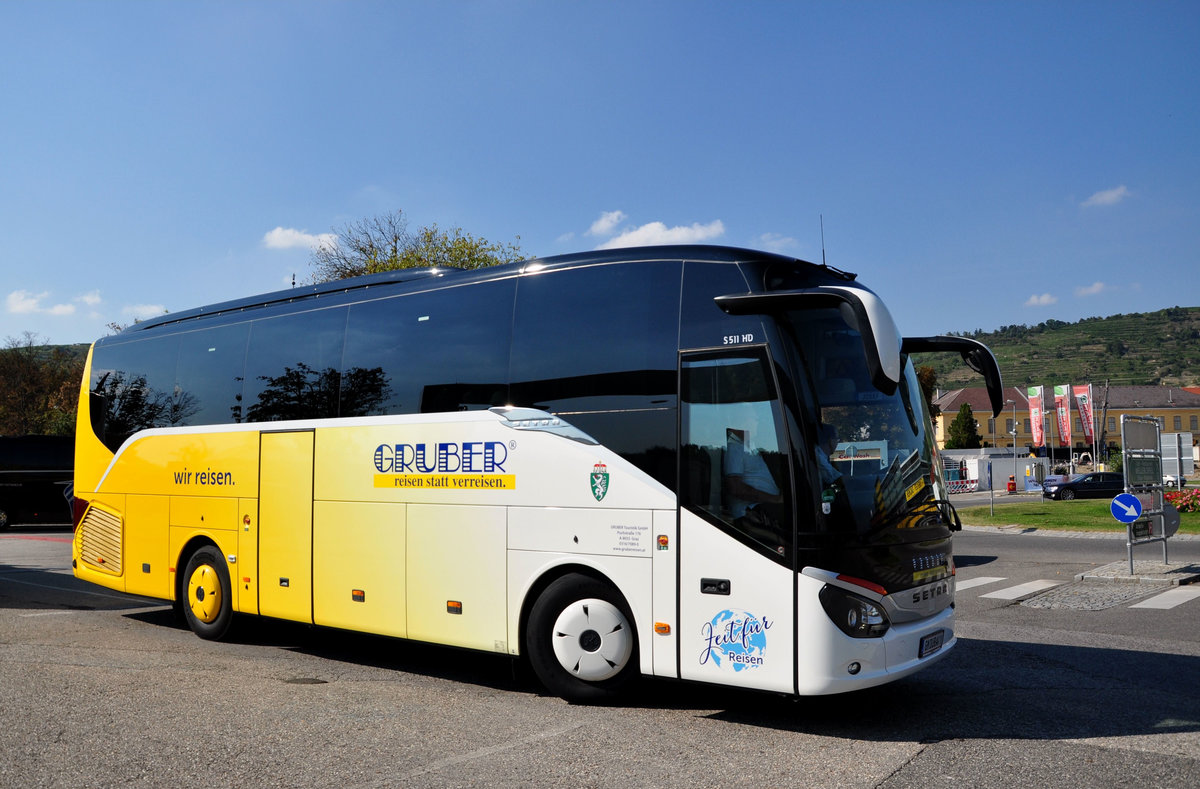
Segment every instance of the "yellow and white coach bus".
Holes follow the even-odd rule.
[[[76,438],[74,572],[79,578],[124,592],[170,600],[202,638],[221,638],[236,612],[526,657],[545,686],[570,700],[601,700],[637,674],[799,694],[828,694],[873,686],[913,673],[954,647],[952,530],[958,524],[942,481],[926,406],[908,354],[952,349],[984,375],[997,413],[1002,401],[998,368],[985,346],[957,337],[901,338],[882,301],[851,274],[795,259],[727,247],[679,246],[584,253],[476,270],[405,270],[305,287],[164,315],[95,342],[84,373]]]

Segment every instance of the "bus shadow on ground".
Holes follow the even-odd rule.
[[[120,610],[160,605],[162,601],[150,600],[105,589],[77,579],[68,571],[9,563],[0,563],[0,608],[19,610],[61,610],[65,611]]]
[[[735,688],[640,678],[612,705],[619,708],[689,710],[718,721],[831,737],[884,742],[935,742],[960,739],[1056,740],[1200,732],[1200,694],[1187,680],[1200,674],[1200,657],[1115,649],[962,639],[947,659],[906,680],[850,694],[796,698]],[[510,657],[276,620],[239,617],[228,639],[236,643],[278,648],[342,663],[437,678],[490,690],[550,697],[523,662]],[[182,628],[169,608],[124,615],[150,624]]]
[[[992,563],[998,560],[998,557],[993,555],[963,555],[955,554],[953,558],[955,567],[960,569],[962,568],[980,566]]]
[[[960,739],[1058,740],[1200,732],[1200,694],[1186,679],[1200,673],[1200,657],[1101,648],[961,639],[952,656],[919,674],[898,682],[852,694],[791,699],[774,698],[756,705],[738,699],[710,718],[732,722],[848,739],[927,743]]]
[[[237,615],[223,642],[286,650],[340,663],[438,678],[500,690],[537,693],[542,690],[530,672],[511,657],[426,643],[269,618]],[[124,616],[152,625],[187,630],[187,626],[169,606],[158,610],[133,612]]]

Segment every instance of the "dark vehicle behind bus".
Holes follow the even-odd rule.
[[[1125,491],[1123,474],[1114,472],[1094,472],[1087,474],[1077,475],[1065,481],[1058,478],[1054,480],[1047,479],[1043,486],[1043,495],[1054,500],[1072,500],[1078,498],[1111,498]]]
[[[64,436],[20,436],[16,437],[0,437],[0,528],[19,523],[69,523],[71,519],[70,505],[67,493],[73,477],[73,438]]]

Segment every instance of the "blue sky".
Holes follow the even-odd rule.
[[[820,262],[822,215],[828,263],[857,274],[889,303],[903,333],[916,335],[1200,304],[1200,4],[1193,2],[674,3],[670,2],[8,2],[0,10],[0,340],[32,331],[51,343],[91,342],[113,323],[276,289],[309,276],[310,244],[357,219],[403,209],[412,230],[434,222],[543,256],[621,244],[692,241],[769,249]]]

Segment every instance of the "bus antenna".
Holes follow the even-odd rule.
[[[822,265],[827,266],[826,262],[825,247],[825,243],[823,227],[823,214],[819,214],[820,222],[821,243],[822,251]]]

